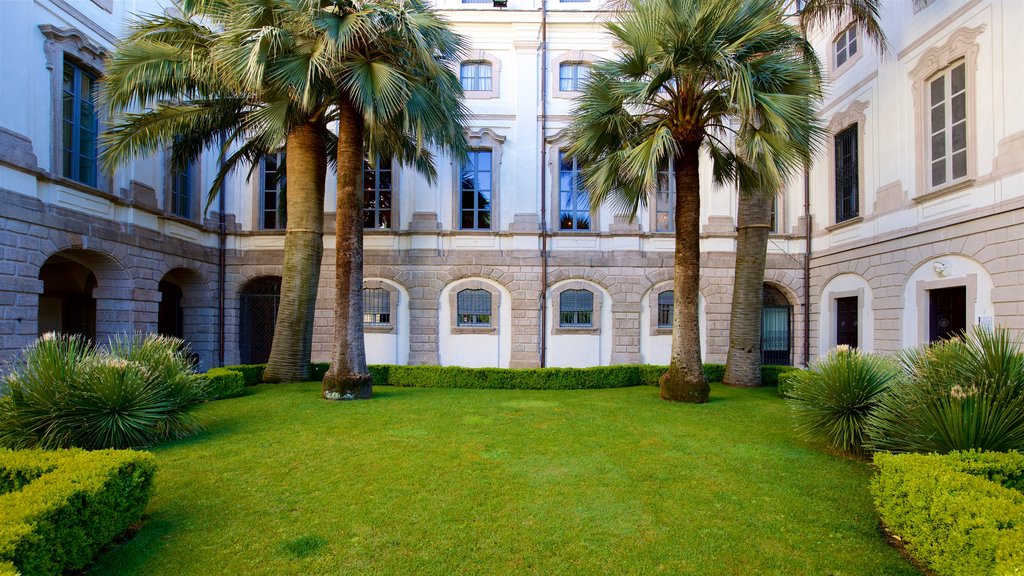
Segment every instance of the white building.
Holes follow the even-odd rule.
[[[584,192],[569,185],[577,166],[559,161],[578,83],[593,60],[612,55],[597,2],[510,0],[504,10],[485,3],[444,0],[438,6],[475,49],[460,69],[470,110],[471,161],[444,161],[433,186],[407,168],[385,166],[366,176],[366,257],[367,351],[370,362],[512,366],[667,363],[670,337],[663,304],[672,279],[671,194],[661,195],[634,223],[606,208],[590,215]],[[1003,34],[1004,24],[1024,23],[1024,5],[1010,0],[933,0],[929,3],[893,0],[886,4],[882,21],[893,45],[883,59],[858,31],[841,26],[814,37],[833,80],[822,114],[833,136],[810,175],[812,252],[807,261],[802,181],[779,200],[766,273],[766,329],[773,331],[766,355],[775,363],[802,362],[841,341],[867,349],[890,350],[927,340],[943,321],[955,327],[984,321],[1024,328],[1020,291],[1024,181],[1024,112],[1011,105],[1024,87],[1024,50]],[[170,2],[105,0],[23,0],[0,6],[0,244],[0,354],[9,357],[45,330],[58,329],[102,337],[123,330],[159,330],[187,337],[205,365],[261,361],[269,350],[284,239],[271,157],[248,177],[240,170],[227,185],[223,247],[218,213],[202,216],[201,198],[213,178],[215,157],[204,158],[184,174],[169,171],[167,156],[140,160],[110,176],[96,172],[88,91],[129,13],[158,11]],[[702,331],[706,361],[725,361],[735,242],[736,191],[712,187],[707,173],[702,213]],[[328,360],[332,336],[333,235],[328,230],[316,320],[314,360]],[[943,137],[949,150],[944,181],[931,176],[932,134]],[[958,90],[946,100],[926,100],[938,80]],[[951,127],[946,133],[931,124],[931,109],[943,106]],[[333,176],[328,177],[326,210],[334,210]],[[463,174],[476,184],[463,195]]]

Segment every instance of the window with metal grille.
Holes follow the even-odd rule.
[[[492,66],[490,62],[479,61],[475,62],[462,62],[460,70],[460,79],[462,87],[464,91],[488,91],[492,90]]]
[[[391,321],[390,314],[390,293],[386,290],[382,288],[364,288],[363,293],[363,306],[364,310],[363,317],[364,325],[373,326],[381,326],[390,325]]]
[[[559,327],[591,327],[593,323],[593,302],[594,296],[591,291],[582,290],[564,290],[559,296]]]
[[[859,208],[858,151],[858,136],[857,125],[855,124],[837,133],[834,140],[835,154],[835,168],[836,222],[842,222],[858,216]]]
[[[564,151],[559,151],[559,230],[590,230],[591,226],[589,192],[584,187],[583,178],[578,161],[574,158],[570,160]]]
[[[90,186],[97,186],[97,148],[98,120],[94,104],[95,99],[96,81],[94,77],[65,59],[63,77],[63,176]]]
[[[561,63],[559,67],[559,90],[564,92],[569,91],[581,91],[584,83],[589,79],[590,71],[590,65],[582,62],[570,62],[566,63]]]
[[[966,67],[962,62],[943,72],[929,81],[929,144],[930,182],[932,188],[966,177],[968,170],[967,105]]]
[[[664,168],[658,172],[657,187],[655,195],[655,232],[674,232],[675,192],[672,183],[673,179],[669,163]]]
[[[363,170],[363,197],[364,229],[392,229],[392,219],[393,177],[391,161],[382,159],[378,156],[373,166],[368,160],[364,161]]]
[[[657,328],[672,328],[674,310],[674,293],[671,289],[658,294],[657,305]]]
[[[856,25],[852,25],[839,35],[834,44],[836,62],[835,67],[839,68],[857,53],[858,48],[857,41],[857,29]]]
[[[461,229],[467,230],[491,230],[492,190],[492,152],[488,150],[471,150],[463,160],[460,172],[460,219]]]
[[[286,225],[285,178],[283,174],[284,164],[284,153],[279,153],[264,155],[261,163],[260,228],[266,230],[284,229]]]
[[[491,326],[491,294],[487,290],[479,289],[466,289],[457,293],[457,326]]]
[[[171,213],[186,219],[191,218],[191,196],[190,192],[191,184],[191,165],[187,163],[184,167],[172,167],[171,184]]]

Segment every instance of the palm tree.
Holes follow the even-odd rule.
[[[464,127],[466,116],[459,79],[453,71],[464,48],[464,39],[452,31],[449,24],[422,0],[333,0],[322,2],[314,19],[328,43],[335,85],[341,87],[334,100],[338,123],[337,156],[336,265],[334,326],[335,334],[331,367],[323,379],[323,396],[328,399],[369,399],[372,384],[365,358],[362,291],[363,229],[360,183],[363,158],[389,158],[412,163],[431,180],[435,174],[432,149],[447,151],[459,158],[468,150]]]
[[[742,190],[738,202],[736,259],[727,361],[723,382],[730,385],[743,386],[757,386],[761,384],[761,350],[762,294],[773,195],[759,194]],[[886,40],[878,20],[880,0],[807,0],[796,16],[805,39],[809,28],[823,27],[840,22],[851,22],[865,30],[866,36],[885,52]],[[810,320],[805,313],[805,322]]]
[[[225,137],[233,152],[220,151],[227,158],[210,191],[208,207],[226,174],[241,163],[256,167],[262,155],[285,148],[289,190],[286,200],[288,212],[280,304],[270,358],[263,378],[268,381],[301,381],[309,378],[314,308],[322,256],[323,212],[326,173],[332,137],[326,126],[330,119],[332,86],[316,49],[316,38],[297,25],[303,15],[284,2],[187,0],[182,4],[183,16],[148,16],[133,23],[127,36],[109,57],[102,95],[116,121],[104,137],[104,161],[108,167],[172,146],[172,163],[182,166]],[[145,112],[130,112],[148,106]]]
[[[572,126],[570,154],[581,160],[593,207],[607,200],[634,215],[654,190],[659,167],[671,161],[676,183],[673,335],[670,368],[660,381],[662,399],[704,403],[710,390],[702,371],[698,325],[700,178],[701,154],[709,154],[717,183],[736,181],[746,188],[768,191],[780,188],[785,179],[809,160],[818,132],[814,109],[821,90],[815,63],[804,56],[799,30],[784,23],[781,3],[775,0],[627,0],[617,20],[606,24],[620,52],[615,59],[598,63],[579,101]]]

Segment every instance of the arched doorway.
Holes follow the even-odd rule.
[[[280,298],[281,278],[276,276],[254,278],[246,283],[239,292],[240,310],[240,328],[239,343],[240,359],[243,364],[256,364],[265,363],[269,359]]]
[[[792,324],[793,308],[788,299],[780,290],[769,284],[763,284],[762,315],[762,364],[783,365],[792,365]]]
[[[182,304],[184,293],[181,287],[172,281],[165,279],[159,282],[158,289],[161,295],[158,311],[158,333],[169,336],[184,339],[184,310]]]
[[[215,296],[205,278],[199,272],[188,268],[178,267],[170,270],[163,276],[158,284],[160,296],[157,314],[157,332],[184,340],[199,368],[205,369],[213,365],[217,344],[216,316],[217,312]]]
[[[49,258],[41,268],[39,277],[44,286],[43,292],[39,297],[38,320],[38,334],[42,335],[48,332],[56,332],[81,335],[95,342],[96,336],[96,301],[92,292],[97,286],[96,277],[92,270],[80,263],[58,254]]]

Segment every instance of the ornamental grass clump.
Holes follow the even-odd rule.
[[[900,373],[896,364],[886,358],[842,346],[837,348],[807,370],[796,372],[789,376],[789,401],[796,414],[798,432],[810,439],[824,441],[833,448],[854,456],[864,455],[865,449],[865,421],[878,406],[880,399]]]
[[[196,377],[181,340],[157,335],[136,336],[114,339],[107,350],[98,350],[81,336],[46,334],[27,349],[6,379],[8,392],[0,401],[0,446],[12,448],[35,448],[52,449],[76,447],[90,449],[142,447],[165,439],[185,437],[200,430],[197,421],[187,413],[188,408],[205,398],[204,382]]]
[[[906,376],[883,397],[879,406],[868,419],[869,448],[880,451],[928,453],[946,453],[957,450],[1024,451],[1024,359],[1019,342],[1012,339],[1005,328],[990,329],[977,327],[963,337],[935,344],[927,348],[907,350],[901,354],[900,360]]]

